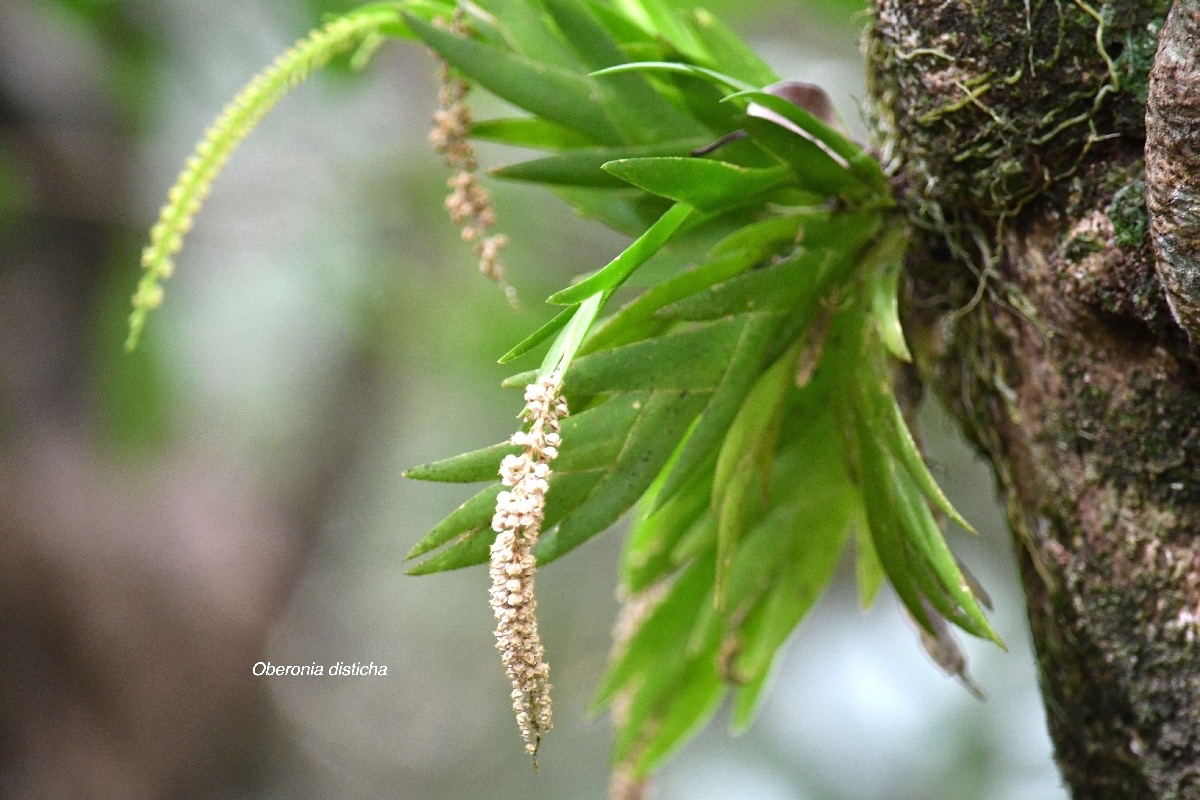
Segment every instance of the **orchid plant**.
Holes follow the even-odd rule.
[[[618,578],[628,616],[593,704],[617,709],[614,763],[633,781],[651,772],[731,696],[734,728],[749,725],[776,652],[828,586],[844,550],[853,548],[862,603],[869,605],[886,577],[939,663],[972,687],[949,625],[1000,644],[981,607],[987,599],[945,544],[944,521],[972,530],[936,485],[910,429],[911,411],[895,392],[895,370],[912,360],[899,313],[909,232],[878,158],[843,134],[824,93],[814,86],[784,81],[715,17],[701,10],[682,12],[660,0],[399,0],[372,4],[331,20],[289,50],[241,92],[212,126],[179,177],[146,248],[130,326],[129,347],[135,346],[196,212],[229,153],[288,90],[340,53],[361,67],[386,39],[402,39],[431,49],[441,62],[442,92],[432,140],[455,172],[447,207],[489,276],[505,285],[490,197],[478,177],[472,140],[486,140],[544,154],[491,170],[496,179],[540,183],[588,217],[628,235],[631,241],[611,262],[548,298],[560,311],[501,357],[503,363],[543,347],[542,365],[506,381],[526,391],[525,425],[509,440],[407,471],[417,480],[485,484],[411,548],[412,575],[490,564],[492,607],[519,728],[533,757],[551,724],[549,671],[535,621],[534,570],[564,556],[627,515],[631,521]],[[514,115],[475,121],[465,103],[470,86],[489,92],[517,109]],[[658,279],[637,294],[622,288],[632,273],[650,266]]]

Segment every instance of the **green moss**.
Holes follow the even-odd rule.
[[[1063,256],[1069,263],[1076,264],[1088,255],[1105,250],[1106,242],[1091,236],[1081,234],[1073,237],[1066,242],[1063,249]]]
[[[1148,214],[1145,202],[1145,180],[1135,180],[1119,190],[1114,196],[1106,211],[1113,224],[1116,244],[1122,247],[1140,248],[1144,242],[1148,228]]]
[[[1186,378],[1161,364],[1151,363],[1102,375],[1094,368],[1093,353],[1083,359],[1089,365],[1066,369],[1068,384],[1075,397],[1074,412],[1062,420],[1062,436],[1074,431],[1075,447],[1089,455],[1089,469],[1094,470],[1097,478],[1112,482],[1117,488],[1137,485],[1150,488],[1149,499],[1164,505],[1181,502],[1194,503],[1200,496],[1200,488],[1194,480],[1194,465],[1200,462],[1200,410],[1194,404],[1194,392]]]
[[[1001,220],[1014,216],[1026,203],[1073,175],[1097,142],[1110,136],[1135,137],[1143,136],[1146,77],[1154,55],[1155,35],[1169,4],[1168,0],[1093,0],[1089,3],[1066,0],[1018,3],[1007,0],[975,0],[969,14],[948,0],[882,0],[869,43],[872,87],[880,132],[895,153],[905,200],[919,222],[961,242],[969,238],[963,231],[970,219]]]
[[[1122,42],[1123,48],[1119,57],[1114,61],[1121,78],[1121,87],[1144,105],[1147,98],[1149,72],[1156,52],[1158,35],[1162,25],[1161,19],[1153,19],[1140,29],[1131,29],[1127,31]],[[1164,16],[1169,5],[1163,2],[1161,11]]]

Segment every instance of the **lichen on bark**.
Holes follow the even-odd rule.
[[[1093,2],[1078,0],[879,0],[868,38],[873,98],[883,152],[909,214],[928,234],[909,262],[908,326],[922,375],[963,423],[964,430],[991,462],[1007,501],[1029,608],[1049,726],[1062,773],[1076,798],[1200,798],[1200,385],[1195,351],[1173,321],[1158,279],[1137,186],[1146,179],[1143,155],[1146,75],[1167,4],[1161,0]]]

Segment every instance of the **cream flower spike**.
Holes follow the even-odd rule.
[[[491,605],[497,622],[495,633],[506,671],[512,683],[513,708],[527,751],[533,756],[535,769],[542,735],[552,728],[549,670],[537,627],[534,585],[536,559],[532,551],[541,531],[551,462],[557,455],[561,442],[559,419],[569,412],[561,394],[561,373],[557,372],[525,388],[526,407],[521,415],[529,427],[514,434],[511,442],[522,447],[520,455],[507,455],[499,466],[503,484],[510,489],[499,493],[492,525],[497,535],[490,549]]]
[[[495,213],[491,196],[477,178],[478,164],[473,146],[469,140],[472,118],[465,99],[470,87],[466,81],[454,72],[446,61],[439,57],[439,83],[438,108],[433,117],[434,126],[429,136],[434,149],[442,155],[444,162],[456,172],[446,183],[451,190],[445,201],[445,206],[453,223],[459,226],[462,240],[474,245],[481,273],[501,286],[511,306],[517,307],[516,291],[506,280],[499,254],[509,241],[504,234],[487,235],[487,231],[495,225]],[[469,33],[460,7],[450,23],[440,23],[454,33],[464,35]]]

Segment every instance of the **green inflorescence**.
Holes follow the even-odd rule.
[[[168,200],[150,234],[150,240],[142,254],[141,263],[144,271],[134,294],[126,348],[135,349],[141,337],[149,312],[161,304],[163,297],[162,283],[171,277],[174,268],[173,257],[179,250],[216,177],[236,147],[286,93],[335,56],[353,49],[364,42],[371,44],[382,26],[399,23],[398,8],[386,6],[373,6],[339,17],[313,32],[275,60],[273,64],[250,81],[226,107],[205,134],[168,193]]]

